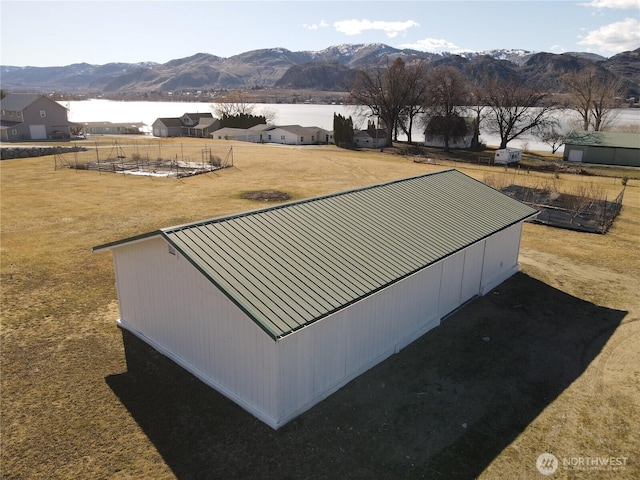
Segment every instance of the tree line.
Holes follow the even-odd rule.
[[[621,80],[609,73],[592,68],[571,72],[562,77],[565,93],[561,98],[534,86],[528,86],[516,80],[488,74],[473,79],[454,67],[442,65],[429,68],[423,60],[407,63],[401,58],[392,59],[386,58],[371,67],[359,69],[350,90],[351,101],[379,119],[387,134],[387,144],[391,144],[402,131],[412,143],[411,132],[415,124],[423,126],[427,132],[442,136],[447,152],[451,139],[465,131],[466,125],[462,118],[474,116],[474,138],[477,143],[481,124],[489,132],[500,135],[500,148],[506,148],[509,142],[526,133],[536,134],[555,151],[562,145],[563,134],[554,113],[561,109],[575,110],[581,116],[581,129],[598,131],[604,129],[612,118],[613,110],[620,106],[619,99],[622,88]]]

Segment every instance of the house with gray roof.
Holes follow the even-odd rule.
[[[259,143],[264,143],[264,137],[263,133],[267,127],[266,123],[249,128],[243,128],[225,127],[217,130],[210,134],[213,139],[222,140],[228,140],[248,142]]]
[[[180,118],[157,118],[152,125],[152,132],[153,136],[160,137],[177,137],[182,136],[182,129],[183,125]]]
[[[184,136],[188,137],[209,138],[210,134],[219,128],[220,120],[216,118],[210,113],[184,113],[181,117],[171,118],[158,118],[152,125],[152,134],[157,137],[175,137]]]
[[[86,135],[120,135],[143,134],[146,126],[143,122],[110,122],[107,121],[103,122],[84,122],[79,124]]]
[[[287,145],[309,145],[328,144],[333,143],[333,132],[317,127],[305,127],[298,125],[289,125],[281,126],[260,124],[247,129],[225,127],[225,128],[212,132],[211,137],[215,139],[222,139],[255,142],[258,143],[275,143]]]
[[[298,125],[286,125],[284,126],[275,126],[265,131],[265,137],[264,141],[268,143],[276,143],[288,145],[312,145],[333,143],[333,137],[332,132],[316,127],[305,127]]]
[[[44,95],[19,93],[10,93],[0,100],[1,115],[0,120],[0,140],[7,142],[47,140],[61,140],[70,138],[70,129],[72,124],[68,120],[67,109],[55,101]]]
[[[354,133],[353,142],[356,147],[363,148],[379,148],[387,146],[387,131],[380,129],[373,128],[365,130],[359,130]]]
[[[94,247],[94,252],[112,251],[119,302],[119,324],[276,430],[359,375],[439,325],[444,317],[479,295],[486,294],[519,270],[518,256],[523,222],[534,217],[538,211],[456,170],[446,170],[257,210],[170,227]]]

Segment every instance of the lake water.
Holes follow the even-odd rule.
[[[186,113],[214,113],[215,104],[186,102],[124,102],[96,99],[81,101],[59,102],[69,109],[69,120],[76,123],[107,121],[116,123],[125,122],[142,122],[147,125],[149,133],[154,120],[161,117],[179,117]],[[273,123],[281,125],[290,125],[315,126],[329,130],[333,130],[333,115],[337,113],[347,117],[352,116],[355,126],[361,128],[366,127],[367,118],[358,113],[353,107],[344,105],[282,104],[256,104],[256,114],[263,114],[267,112],[274,114]],[[616,116],[612,123],[616,125],[633,125],[640,126],[640,109],[621,109],[616,112]],[[549,146],[532,137],[525,137],[509,142],[509,147],[520,148],[527,147],[532,150],[551,151]],[[491,146],[499,146],[500,138],[482,131],[480,140]],[[412,132],[413,141],[423,141],[424,137],[420,128],[415,127]],[[575,112],[563,113],[563,123],[567,123],[573,118],[578,118]],[[400,136],[399,140],[406,140],[406,136]]]

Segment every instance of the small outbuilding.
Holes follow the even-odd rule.
[[[563,158],[566,161],[599,164],[640,167],[640,135],[633,133],[615,132],[573,131],[566,137]]]
[[[118,323],[276,430],[350,381],[440,324],[444,317],[478,295],[484,295],[519,270],[518,257],[523,222],[537,215],[536,210],[456,170],[447,170],[243,213],[167,228],[95,247],[94,251],[113,251],[120,312]]]
[[[494,164],[502,164],[504,165],[521,161],[522,155],[522,151],[518,149],[510,148],[505,148],[496,150],[494,160]]]

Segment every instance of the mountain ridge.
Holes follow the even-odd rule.
[[[203,52],[163,63],[147,62],[94,65],[85,62],[59,67],[28,67],[0,66],[2,88],[6,90],[57,91],[79,93],[162,92],[198,90],[220,90],[242,88],[292,88],[343,91],[357,68],[363,68],[385,57],[392,58],[400,57],[409,62],[421,59],[429,65],[448,64],[464,70],[470,75],[478,75],[482,72],[492,71],[532,84],[537,83],[552,90],[560,89],[559,76],[568,70],[593,66],[610,72],[625,79],[629,92],[640,95],[640,49],[619,54],[609,58],[585,52],[571,52],[560,54],[513,49],[499,49],[486,52],[435,53],[406,49],[399,49],[380,43],[368,44],[343,44],[331,46],[319,51],[293,51],[282,48],[267,48],[248,51],[229,57],[221,57]]]

